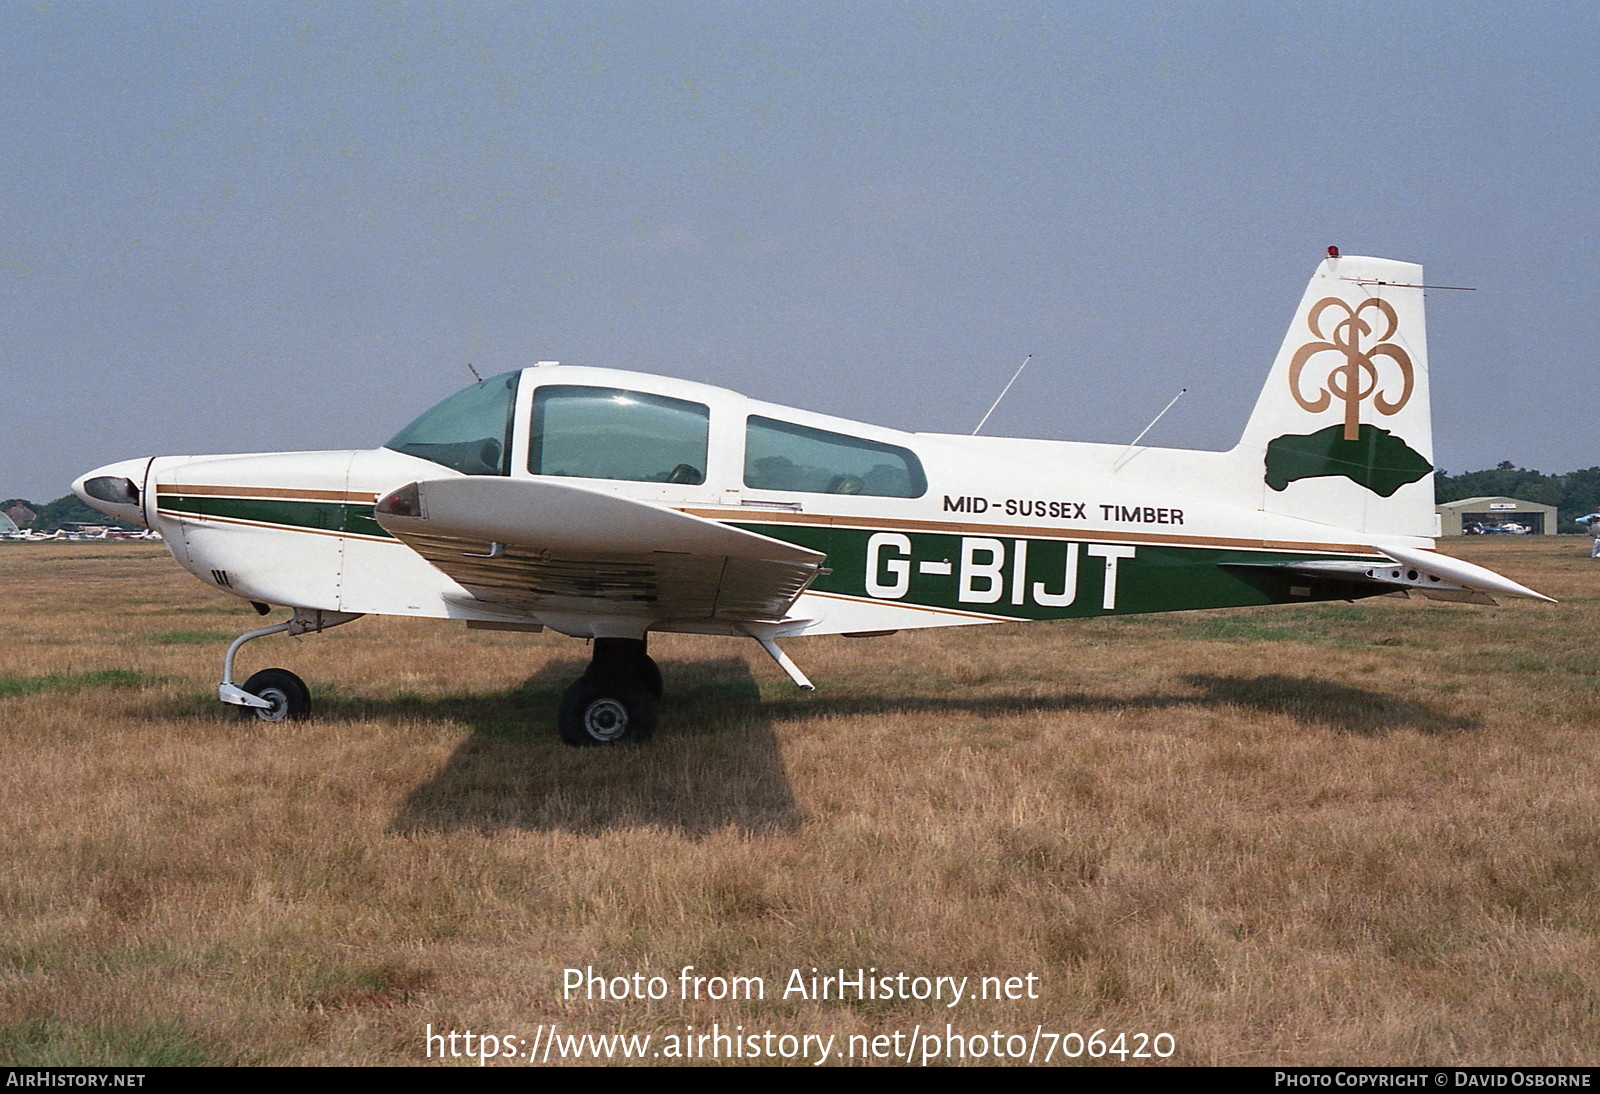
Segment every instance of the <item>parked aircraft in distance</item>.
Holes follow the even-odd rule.
[[[158,531],[175,558],[204,582],[291,618],[240,636],[226,651],[219,697],[268,721],[307,714],[310,692],[294,673],[268,668],[237,685],[233,664],[242,644],[267,634],[320,632],[370,613],[438,617],[486,628],[556,631],[592,641],[592,662],[559,703],[558,732],[572,745],[638,741],[652,733],[663,682],[646,644],[656,631],[738,636],[755,639],[802,689],[812,685],[777,642],[811,634],[884,635],[900,629],[1361,598],[1401,590],[1449,600],[1490,601],[1488,593],[1550,599],[1487,569],[1435,553],[1431,428],[1420,266],[1330,252],[1312,278],[1241,439],[1230,451],[1213,451],[903,432],[748,399],[731,391],[678,379],[547,362],[482,381],[444,400],[376,450],[139,458],[95,469],[74,483],[75,493],[102,512]]]

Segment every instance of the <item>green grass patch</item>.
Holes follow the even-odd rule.
[[[98,688],[126,689],[147,686],[162,682],[162,677],[130,670],[108,669],[76,673],[54,674],[32,677],[0,676],[0,699],[20,697],[48,691],[75,691]]]
[[[321,970],[312,980],[309,991],[299,1002],[303,1009],[317,1013],[359,1009],[385,1009],[392,1006],[407,1004],[431,986],[436,978],[431,970],[411,968],[393,961],[357,967]]]
[[[43,560],[49,563],[56,563],[72,561],[105,560],[114,560],[122,562],[153,561],[165,561],[161,554],[153,553],[143,555],[128,553],[99,551],[101,552],[78,552],[53,555]]]
[[[1252,641],[1311,641],[1320,636],[1305,630],[1263,625],[1250,620],[1226,618],[1222,619],[1205,619],[1192,626],[1192,633],[1198,637],[1210,639],[1236,639]]]
[[[223,1055],[182,1031],[154,1023],[104,1024],[77,1023],[53,1019],[36,1019],[0,1025],[0,1063],[10,1066],[61,1067],[121,1067],[230,1066],[243,1062],[235,1056]]]
[[[205,645],[232,642],[231,636],[209,632],[193,630],[176,630],[148,636],[146,640],[153,643],[172,645]]]
[[[1325,607],[1301,609],[1295,613],[1296,617],[1301,618],[1324,620],[1355,621],[1365,621],[1371,618],[1368,608],[1352,604],[1336,604]]]

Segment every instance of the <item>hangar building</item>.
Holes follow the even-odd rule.
[[[1440,520],[1440,534],[1446,536],[1495,533],[1557,535],[1557,507],[1506,497],[1475,497],[1436,505]]]

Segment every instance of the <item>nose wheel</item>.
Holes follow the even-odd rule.
[[[242,686],[233,683],[233,667],[236,654],[243,645],[258,638],[281,633],[295,636],[318,632],[360,618],[360,614],[297,608],[290,619],[281,623],[247,632],[233,641],[224,657],[223,678],[218,687],[218,698],[223,702],[240,708],[243,716],[268,723],[307,717],[311,706],[309,689],[301,678],[289,670],[275,668],[259,671],[248,678]]]
[[[242,717],[270,723],[303,718],[309,713],[311,703],[309,688],[299,676],[287,670],[274,668],[255,672],[242,686],[243,691],[264,701],[267,706],[251,706],[238,708]]]

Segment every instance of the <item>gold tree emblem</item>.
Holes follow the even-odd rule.
[[[1320,414],[1336,400],[1344,404],[1344,440],[1358,439],[1360,404],[1369,399],[1381,415],[1393,415],[1408,403],[1414,384],[1413,364],[1404,349],[1388,340],[1397,331],[1398,321],[1392,306],[1385,300],[1370,297],[1355,307],[1338,297],[1320,299],[1308,312],[1307,327],[1318,340],[1301,345],[1290,362],[1288,381],[1292,397],[1306,411]],[[1326,352],[1337,355],[1320,385],[1315,387],[1310,397],[1303,393],[1302,374],[1311,360]],[[1398,369],[1401,387],[1397,397],[1389,399],[1387,386],[1380,390],[1379,358],[1388,358]],[[1324,314],[1334,308],[1343,312],[1328,334],[1323,331]],[[1375,312],[1370,323],[1364,313]],[[1374,324],[1383,326],[1380,334]]]

